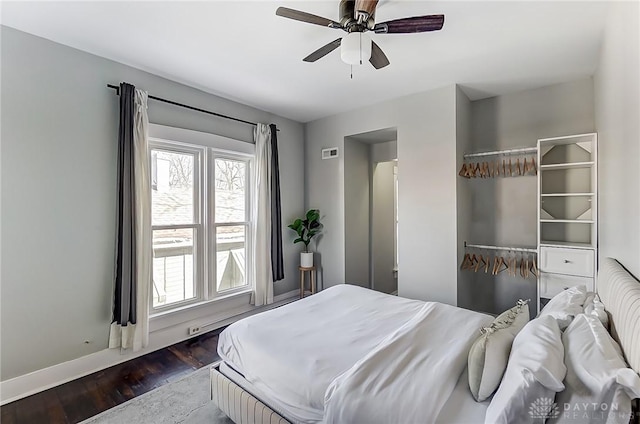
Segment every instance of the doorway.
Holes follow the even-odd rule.
[[[344,152],[345,236],[345,282],[392,294],[397,293],[397,268],[398,264],[397,245],[397,172],[398,168],[397,151],[397,129],[389,128],[345,137]]]

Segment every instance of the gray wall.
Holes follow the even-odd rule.
[[[400,98],[307,123],[305,128],[306,156],[306,206],[320,208],[324,216],[325,231],[318,248],[322,257],[323,287],[345,283],[344,200],[344,154],[336,160],[320,160],[321,148],[334,147],[344,148],[344,137],[385,128],[397,128],[399,172],[399,296],[456,304],[456,175],[453,171],[456,164],[455,86],[451,86]]]
[[[374,289],[386,293],[391,293],[397,290],[397,282],[393,270],[395,264],[394,245],[395,230],[394,199],[394,173],[395,161],[373,163],[372,227],[371,231],[372,239],[372,255],[373,273],[372,280]],[[372,149],[377,145],[372,145]]]
[[[477,101],[471,102],[471,150],[484,151],[522,147],[536,147],[537,139],[543,138],[591,132],[595,130],[593,91],[593,80],[589,77],[579,80]],[[470,187],[472,224],[468,231],[470,244],[494,244],[506,246],[536,246],[537,180],[535,176],[463,180]],[[496,278],[492,276],[463,272],[461,284],[467,287],[467,293],[458,295],[462,306],[494,312],[500,312],[514,305],[518,298],[536,299],[536,284],[534,279],[511,278],[502,273]]]
[[[370,172],[369,145],[359,141],[353,140],[348,137],[344,139],[344,211],[345,233],[345,282],[364,287],[370,287]]]
[[[640,41],[639,2],[614,2],[611,6],[601,51],[600,64],[595,76],[595,106],[596,122],[599,135],[599,228],[600,258],[610,256],[619,260],[636,278],[640,278],[640,177],[637,172],[640,167],[640,68],[639,63]]]
[[[126,81],[160,96],[256,122],[275,123],[280,129],[279,136],[283,215],[284,223],[303,213],[304,155],[303,128],[301,124],[240,104],[95,56],[2,26],[1,40],[2,80],[2,149],[1,154],[2,208],[2,271],[1,328],[2,338],[1,379],[4,380],[101,350],[106,348],[111,317],[114,261],[117,127],[118,123],[118,97],[105,84]],[[245,141],[252,140],[252,127],[149,101],[150,122],[213,133]],[[292,235],[284,233],[285,279],[274,286],[276,295],[295,289],[298,284],[297,270],[299,248],[291,245]]]
[[[471,239],[470,229],[473,221],[472,206],[473,192],[469,183],[465,178],[457,177],[456,189],[457,199],[457,255],[458,259],[457,274],[457,296],[458,306],[484,311],[492,310],[493,304],[492,285],[481,286],[476,284],[472,284],[467,271],[461,270],[459,266],[465,253],[464,241]],[[456,91],[456,172],[461,169],[464,162],[463,155],[473,151],[471,144],[471,101],[461,89],[457,86]]]
[[[372,163],[393,161],[391,160],[397,159],[397,140],[382,142],[371,144],[370,149],[371,161]]]

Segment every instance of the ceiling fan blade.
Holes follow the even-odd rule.
[[[358,20],[358,13],[360,12],[365,13],[368,17],[374,14],[378,0],[355,0],[354,14],[357,15],[353,17]]]
[[[369,60],[372,65],[377,69],[380,69],[390,64],[389,60],[381,49],[376,43],[372,41],[371,56]]]
[[[399,19],[376,24],[373,30],[377,33],[415,33],[432,31],[436,31],[442,29],[444,22],[444,15],[429,15],[425,16],[421,16]]]
[[[308,62],[314,62],[323,57],[334,50],[340,46],[341,42],[341,38],[339,38],[325,45],[312,53],[303,59],[303,61]]]
[[[317,25],[324,26],[332,28],[341,28],[340,24],[332,20],[315,15],[300,11],[284,7],[279,7],[276,11],[276,15],[287,18],[300,21]]]

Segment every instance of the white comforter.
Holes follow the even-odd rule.
[[[427,303],[412,319],[382,342],[378,347],[333,381],[326,392],[324,423],[423,423],[435,421],[466,366],[468,352],[473,341],[478,335],[478,329],[491,322],[491,317],[440,303]]]
[[[296,302],[244,319],[233,324],[220,334],[218,345],[218,353],[225,362],[237,371],[276,407],[286,410],[288,418],[297,422],[310,423],[323,420],[325,391],[331,382],[378,346],[380,342],[415,316],[426,303],[420,301],[404,299],[349,285],[338,285]]]

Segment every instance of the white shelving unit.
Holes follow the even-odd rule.
[[[585,284],[588,290],[594,291],[597,259],[598,234],[597,225],[597,133],[590,133],[538,140],[538,252],[540,275],[538,281],[538,311],[552,297],[568,287],[579,284]]]

